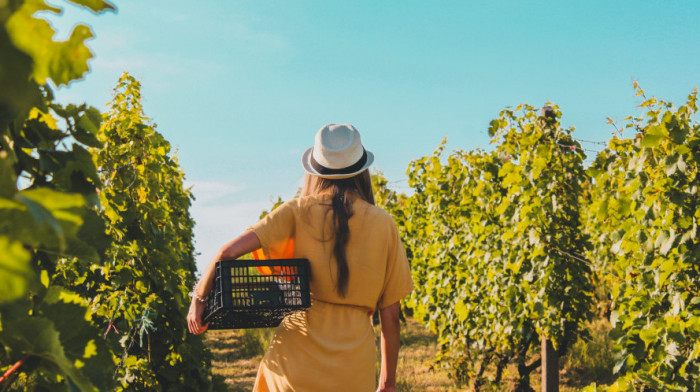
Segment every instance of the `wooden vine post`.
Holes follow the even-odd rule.
[[[546,336],[542,335],[542,351],[541,356],[542,360],[541,364],[542,374],[542,392],[559,392],[559,360],[557,351],[554,348],[551,341],[546,338]]]
[[[542,333],[541,342],[541,378],[542,392],[559,392],[559,360],[558,355],[551,341]],[[554,119],[555,115],[552,108],[548,106],[544,106],[541,111],[542,116]]]

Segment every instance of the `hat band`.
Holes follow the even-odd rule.
[[[312,152],[310,155],[310,164],[314,170],[320,174],[324,175],[347,174],[353,173],[357,171],[362,168],[365,164],[367,160],[367,152],[363,148],[363,154],[361,158],[354,164],[345,168],[337,169],[328,168],[318,163],[314,158]]]

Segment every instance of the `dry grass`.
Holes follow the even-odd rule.
[[[401,338],[401,346],[397,369],[397,391],[458,391],[467,390],[458,388],[450,378],[447,370],[442,368],[433,366],[435,358],[439,350],[437,342],[437,337],[428,331],[412,318],[407,318],[407,322],[402,325]]]
[[[227,391],[251,391],[253,387],[258,367],[264,351],[261,342],[251,343],[250,334],[240,330],[220,330],[206,332],[205,339],[207,345],[212,352],[214,359],[212,362],[212,373],[216,376],[224,377]],[[257,353],[255,350],[256,346],[258,349]]]
[[[258,330],[238,330],[210,331],[206,333],[206,342],[214,355],[213,368],[214,375],[223,377],[228,391],[248,391],[252,390],[258,366],[274,331],[266,328]],[[418,391],[469,391],[468,386],[458,386],[449,376],[448,370],[437,366],[433,366],[438,350],[437,338],[414,320],[410,318],[402,325],[401,340],[402,344],[398,362],[397,375],[397,392]],[[612,357],[611,344],[606,338],[610,325],[600,320],[590,324],[592,338],[585,342],[581,341],[575,344],[569,354],[561,360],[562,370],[560,374],[560,391],[565,392],[578,390],[594,381],[605,383],[612,381],[610,371]],[[501,385],[490,387],[499,391],[511,391],[517,376],[516,365],[509,365],[504,371]],[[531,375],[531,385],[535,391],[540,389],[540,370],[536,369]]]

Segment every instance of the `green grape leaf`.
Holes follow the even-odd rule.
[[[532,173],[533,179],[538,179],[543,169],[546,165],[547,163],[546,159],[542,158],[543,157],[540,157],[536,158],[533,164],[533,169]]]
[[[455,312],[457,316],[460,321],[465,321],[468,317],[469,313],[467,308],[464,302],[459,301],[455,306]]]
[[[641,146],[651,148],[658,146],[662,139],[668,135],[667,129],[662,125],[656,125],[648,128],[641,142]]]
[[[41,156],[40,161],[43,168],[54,171],[54,181],[61,190],[86,194],[94,193],[96,186],[100,186],[101,182],[99,178],[95,164],[89,151],[78,144],[73,144],[73,151],[41,151]]]
[[[644,342],[646,347],[658,340],[659,336],[658,335],[659,330],[654,327],[650,327],[645,329],[644,329],[639,332],[640,339]]]
[[[101,147],[102,143],[97,138],[97,136],[102,119],[101,113],[96,109],[92,107],[88,107],[83,115],[81,115],[76,123],[76,128],[72,135],[80,142],[91,147]]]
[[[0,303],[8,302],[26,295],[29,289],[34,283],[35,276],[30,264],[30,255],[19,242],[10,240],[8,237],[0,235]]]
[[[6,322],[5,330],[0,333],[2,341],[9,342],[16,349],[24,353],[30,353],[34,357],[38,357],[49,364],[39,364],[39,366],[54,366],[81,391],[94,391],[98,390],[82,372],[77,369],[72,361],[67,358],[61,338],[61,334],[57,331],[53,322],[43,317],[32,317],[19,320]],[[12,337],[6,334],[12,330]]]
[[[662,255],[666,255],[669,251],[673,245],[676,238],[675,232],[672,230],[668,232],[664,230],[659,235],[656,240],[656,245],[659,249],[659,251]]]
[[[12,163],[7,156],[8,155],[6,151],[0,151],[0,197],[5,198],[12,198],[17,191],[16,178]]]
[[[55,44],[56,50],[50,63],[48,68],[50,77],[57,86],[66,85],[71,81],[82,78],[85,73],[89,71],[88,60],[94,56],[90,50],[83,42],[95,36],[87,25],[77,25],[73,30],[68,40]]]
[[[664,123],[668,131],[668,134],[674,143],[681,145],[683,144],[689,133],[686,127],[682,126],[678,121],[678,117],[673,116]]]
[[[671,154],[673,155],[669,155],[664,158],[665,169],[666,175],[670,176],[674,174],[676,171],[678,167],[677,165],[679,156],[676,154]]]
[[[93,55],[84,42],[94,36],[87,25],[76,25],[67,40],[62,42],[52,41],[55,31],[47,21],[33,15],[40,10],[58,10],[47,6],[43,2],[25,2],[18,11],[11,15],[6,24],[6,28],[15,46],[29,55],[33,59],[34,67],[32,74],[34,79],[38,84],[43,85],[49,77],[57,86],[66,85],[71,81],[82,77],[89,69],[87,62]]]
[[[59,286],[52,286],[48,290],[39,308],[41,316],[51,321],[55,329],[60,334],[61,342],[66,356],[75,364],[76,360],[83,363],[80,372],[101,390],[106,390],[111,383],[111,376],[113,369],[112,357],[104,339],[100,336],[100,332],[91,324],[91,312],[82,297]]]
[[[627,366],[627,362],[631,355],[628,355],[618,360],[613,368],[613,374],[620,374]]]
[[[27,192],[22,192],[16,196],[16,199],[24,204],[27,208],[37,226],[41,228],[47,228],[58,239],[60,248],[63,249],[65,245],[64,241],[65,241],[63,230],[56,217],[40,203],[31,198],[26,195],[33,191],[25,191]],[[44,190],[36,190],[40,192]]]
[[[513,184],[517,184],[518,183],[523,179],[517,171],[513,171],[506,175],[502,183],[504,187],[507,187]]]
[[[17,48],[13,43],[5,28],[0,28],[0,61],[0,103],[0,129],[4,129],[7,124],[20,112],[28,109],[31,104],[35,101],[37,86],[31,82],[30,77],[33,64],[32,58]]]
[[[36,188],[21,191],[15,195],[14,200],[0,199],[0,219],[14,222],[11,233],[13,238],[31,246],[41,246],[61,252],[66,249],[67,242],[76,234],[83,221],[82,215],[85,211],[85,199],[79,194],[68,194],[45,188]]]

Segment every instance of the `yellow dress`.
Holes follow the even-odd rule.
[[[413,287],[409,266],[394,222],[390,215],[380,208],[358,199],[353,202],[353,215],[349,221],[350,236],[346,251],[349,272],[348,289],[345,297],[340,297],[335,290],[336,263],[333,253],[332,209],[330,195],[320,195],[293,199],[280,206],[251,228],[259,238],[265,255],[272,258],[289,253],[290,241],[293,245],[293,257],[309,259],[311,267],[311,308],[287,317],[280,325],[260,365],[253,391],[376,391],[376,337],[371,322],[371,315],[374,311],[392,305],[410,293]]]

